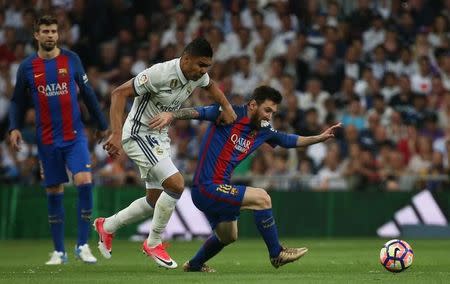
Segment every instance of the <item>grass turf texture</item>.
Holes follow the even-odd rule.
[[[182,272],[181,265],[194,254],[202,242],[198,241],[188,242],[172,242],[169,251],[171,255],[179,264],[179,268],[175,270],[167,270],[159,267],[141,253],[141,244],[122,240],[115,240],[113,248],[113,258],[105,261],[99,253],[94,241],[89,242],[99,262],[93,265],[88,265],[74,259],[73,249],[74,241],[66,242],[70,262],[61,266],[48,266],[44,265],[51,247],[51,242],[47,240],[32,241],[28,240],[0,241],[0,283],[7,283],[155,283],[159,284],[168,283],[295,283],[362,283],[366,282],[388,283],[450,283],[450,240],[407,240],[411,245],[415,254],[413,266],[401,273],[395,274],[386,271],[379,263],[379,250],[386,240],[373,239],[287,239],[282,242],[289,246],[307,246],[310,250],[306,256],[297,262],[289,264],[276,270],[270,264],[263,240],[240,240],[226,248],[208,264],[219,272],[212,274]]]

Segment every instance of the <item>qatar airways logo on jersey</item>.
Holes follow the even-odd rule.
[[[44,85],[38,85],[37,88],[38,92],[45,95],[46,96],[50,97],[52,96],[56,96],[65,95],[69,93],[67,85],[68,84],[64,82],[62,83],[55,83]]]
[[[233,144],[235,149],[243,153],[248,153],[249,150],[251,145],[251,141],[247,139],[240,137],[237,134],[233,134],[230,139]]]

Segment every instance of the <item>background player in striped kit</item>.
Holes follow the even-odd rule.
[[[274,147],[278,145],[286,148],[305,147],[334,137],[334,130],[342,125],[337,124],[327,129],[319,135],[307,137],[279,132],[273,129],[270,124],[271,117],[277,110],[277,106],[281,103],[282,97],[278,91],[270,87],[262,86],[255,89],[251,98],[247,105],[234,106],[237,117],[235,123],[226,126],[214,124],[210,125],[202,140],[197,168],[194,177],[192,192],[192,199],[197,208],[204,212],[208,219],[214,232],[207,240],[194,257],[183,265],[185,271],[215,272],[204,263],[221,251],[223,247],[235,241],[238,236],[237,220],[241,210],[248,209],[254,212],[255,223],[266,244],[272,265],[277,268],[287,263],[297,260],[307,252],[307,248],[286,248],[281,246],[278,239],[278,234],[271,207],[271,198],[264,189],[251,187],[243,185],[232,185],[230,181],[232,173],[239,163],[265,142]],[[150,122],[151,127],[157,129],[175,119],[193,119],[215,121],[220,114],[220,106],[212,106],[182,109],[177,111],[161,113]]]
[[[142,179],[146,181],[147,193],[145,197],[136,200],[127,207],[109,218],[99,218],[95,220],[95,226],[100,238],[99,248],[103,256],[107,258],[111,257],[113,233],[121,227],[151,215],[154,207],[153,219],[148,239],[143,243],[143,251],[160,265],[167,268],[177,268],[177,263],[171,259],[161,241],[161,236],[178,201],[184,189],[184,180],[170,158],[170,140],[168,136],[168,123],[157,130],[148,127],[148,122],[159,113],[166,111],[178,110],[183,102],[188,98],[196,87],[205,88],[216,102],[220,104],[224,110],[218,120],[222,123],[229,124],[235,120],[236,114],[222,92],[210,78],[207,72],[212,63],[213,52],[209,42],[202,38],[197,38],[186,46],[181,57],[154,65],[140,73],[134,78],[118,87],[112,94],[110,114],[112,134],[103,146],[112,157],[120,155],[122,148],[131,159],[138,165]],[[123,114],[127,98],[134,96],[134,103],[123,126]]]
[[[64,219],[63,196],[64,192],[63,183],[68,181],[66,166],[73,175],[74,182],[78,190],[78,238],[75,250],[76,256],[85,262],[95,263],[96,259],[92,254],[87,243],[90,230],[90,219],[92,211],[92,185],[91,164],[87,141],[77,99],[77,85],[83,99],[91,114],[98,123],[98,138],[106,137],[107,123],[101,111],[93,89],[89,84],[79,56],[73,52],[58,47],[58,24],[56,18],[49,16],[43,16],[36,23],[34,36],[38,44],[38,51],[28,57],[20,64],[10,110],[10,143],[15,150],[19,151],[22,138],[20,130],[27,106],[32,102],[36,111],[38,151],[44,177],[44,183],[47,191],[50,228],[54,244],[54,251],[46,264],[50,265],[61,264],[67,262],[67,256],[64,245]]]

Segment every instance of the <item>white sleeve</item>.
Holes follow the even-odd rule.
[[[133,85],[135,92],[137,96],[143,95],[147,93],[157,93],[163,84],[163,79],[161,69],[161,64],[156,64],[151,67],[146,69],[141,72],[135,77],[133,81]]]
[[[201,87],[206,87],[208,86],[210,82],[210,78],[208,74],[209,73],[205,73],[198,81],[198,86]]]

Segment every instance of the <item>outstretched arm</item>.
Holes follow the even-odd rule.
[[[299,147],[303,147],[307,146],[328,140],[329,138],[333,138],[335,130],[343,126],[342,125],[341,123],[338,123],[325,130],[325,131],[318,135],[312,136],[299,136],[297,140],[296,146]]]
[[[267,139],[268,144],[274,147],[278,145],[282,147],[287,148],[305,147],[313,144],[318,143],[325,141],[330,138],[334,137],[334,132],[336,129],[341,127],[341,123],[338,123],[325,130],[324,132],[318,135],[312,136],[301,136],[294,134],[289,134],[273,130],[273,135],[268,141]]]
[[[187,120],[194,119],[203,120],[216,121],[220,113],[219,105],[212,105],[212,106],[189,108],[183,108],[175,111],[169,112],[163,112],[157,115],[149,121],[149,128],[159,130],[159,131],[167,125],[173,122],[172,121],[177,119],[180,120]]]
[[[199,118],[200,114],[195,108],[185,108],[172,112],[171,113],[173,117],[173,119],[184,120],[195,119]]]
[[[173,120],[177,119],[182,120],[197,119],[200,115],[198,111],[196,109],[192,108],[184,108],[179,110],[171,112],[164,112],[160,113],[151,119],[149,123],[149,127],[152,129],[156,129],[160,131],[166,126],[171,124]]]

